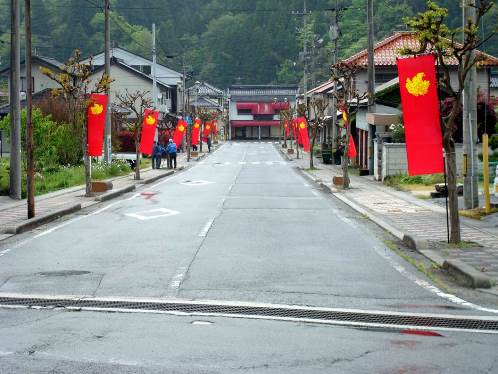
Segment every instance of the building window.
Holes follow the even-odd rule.
[[[250,109],[238,109],[238,115],[250,115],[252,114],[252,110]]]
[[[21,78],[20,84],[21,82],[21,91],[26,93],[27,89],[26,77],[21,77],[20,80]],[[32,93],[34,93],[35,92],[34,77],[32,77]]]

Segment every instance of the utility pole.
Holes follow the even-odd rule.
[[[26,79],[26,129],[27,151],[27,209],[28,219],[33,218],[35,215],[34,185],[35,181],[34,174],[34,159],[33,150],[34,146],[33,141],[32,105],[33,82],[32,79],[32,39],[31,16],[31,0],[25,0],[25,33],[26,55],[25,61]]]
[[[303,47],[304,69],[303,81],[304,95],[304,100],[305,106],[307,103],[307,42],[306,35],[307,37],[306,30],[306,19],[307,13],[306,4],[306,0],[304,0],[303,13],[303,30],[304,34],[303,43]]]
[[[156,32],[155,23],[153,23],[152,26],[152,56],[153,62],[152,69],[153,87],[152,92],[154,109],[157,109],[158,105],[157,94],[157,89],[156,68]]]
[[[477,149],[477,89],[476,84],[477,74],[475,64],[467,76],[464,84],[463,101],[463,133],[464,169],[464,205],[466,209],[472,209],[479,206],[478,189]],[[476,15],[475,0],[465,0],[463,8],[463,28],[465,29],[469,18],[474,24],[476,21]],[[467,52],[466,59],[473,60],[475,57],[475,51]],[[465,32],[462,37],[465,38]]]
[[[152,67],[153,89],[152,87],[153,105],[155,110],[159,109],[158,108],[158,99],[157,88],[156,65],[156,58],[157,60],[156,53],[156,32],[155,23],[153,23],[152,26],[152,56],[153,62]],[[158,141],[159,135],[157,127],[156,126],[155,138],[154,136],[155,141]]]
[[[374,55],[374,35],[373,12],[373,0],[368,0],[367,5],[368,41],[368,112],[375,112],[375,102],[374,98],[375,86],[375,78]],[[370,176],[374,174],[374,150],[373,141],[375,129],[374,125],[368,124],[368,167]]]
[[[154,22],[152,25],[152,54],[153,62],[152,69],[153,87],[152,91],[153,99],[153,105],[155,110],[158,110],[159,105],[158,102],[157,78],[157,60],[156,37],[156,26]],[[158,141],[159,135],[158,130],[156,126],[155,141]]]
[[[112,156],[111,125],[111,111],[112,105],[110,97],[110,88],[108,84],[106,91],[107,96],[108,94],[108,105],[106,113],[105,121],[104,144],[104,161],[109,164],[112,160]],[[105,35],[105,73],[108,78],[110,75],[110,53],[111,45],[109,11],[110,13],[110,0],[104,0],[104,9],[105,23],[104,27]]]
[[[20,13],[19,0],[11,0],[11,53],[10,86],[10,104],[11,126],[11,132],[10,171],[10,183],[9,192],[11,198],[20,200],[22,196],[21,191],[21,129],[20,106],[20,41],[19,37],[20,19],[19,21]]]
[[[332,24],[329,32],[331,40],[333,40],[334,46],[332,53],[332,65],[335,65],[337,62],[337,52],[339,35],[338,16],[339,9],[338,8],[338,0],[336,0],[335,3],[334,15],[332,19]],[[338,84],[334,83],[333,91],[332,106],[332,127],[329,133],[333,141],[337,135],[335,133],[337,129],[337,103],[336,99],[337,89],[337,85]],[[335,68],[334,73],[335,75]]]

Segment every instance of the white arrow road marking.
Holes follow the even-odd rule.
[[[148,220],[166,217],[168,217],[180,214],[179,212],[174,210],[163,208],[158,208],[150,210],[134,213],[127,213],[124,215],[131,217],[141,220]]]

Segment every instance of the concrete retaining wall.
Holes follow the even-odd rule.
[[[382,143],[382,181],[385,177],[408,173],[407,172],[407,168],[406,145],[403,143]],[[458,175],[462,175],[463,163],[463,146],[457,143],[456,147],[457,163]]]

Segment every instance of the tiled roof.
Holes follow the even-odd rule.
[[[222,90],[215,87],[205,82],[198,82],[186,90],[192,93],[190,94],[193,95],[196,93],[200,96],[215,97],[221,97],[225,96],[225,94]]]
[[[329,80],[316,87],[312,89],[307,92],[308,95],[326,93],[332,90],[334,86],[334,82],[330,80]]]
[[[298,87],[293,85],[234,85],[229,88],[229,92],[232,97],[239,96],[284,96],[295,97],[298,92]]]
[[[396,58],[400,57],[399,49],[409,47],[407,48],[417,49],[420,45],[414,32],[405,31],[407,32],[397,32],[385,39],[381,41],[374,46],[374,60],[375,66],[396,66]],[[346,62],[351,63],[355,63],[359,65],[367,66],[368,60],[368,53],[366,49],[344,60]],[[498,58],[478,51],[479,54],[482,54],[487,58],[478,65],[482,66],[498,66]],[[457,59],[448,59],[448,65],[457,65]]]

